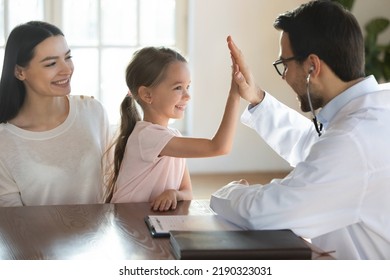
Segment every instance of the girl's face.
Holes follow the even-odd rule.
[[[49,37],[37,45],[34,50],[34,56],[27,66],[25,67],[16,66],[15,71],[16,77],[23,82],[26,88],[26,92],[28,96],[36,95],[39,96],[64,96],[69,94],[71,90],[70,83],[74,68],[69,48],[64,37],[60,35],[57,36]]]
[[[151,122],[166,126],[168,123],[169,119],[178,119],[183,118],[185,109],[190,98],[189,92],[190,80],[190,74],[187,63],[178,61],[170,64],[166,70],[165,79],[156,86],[152,88],[149,88],[150,102],[147,106],[148,108],[145,112],[145,117],[151,117]]]

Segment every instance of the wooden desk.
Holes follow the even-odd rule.
[[[209,212],[206,201],[180,201],[176,210],[161,213],[151,211],[149,203],[103,204],[57,206],[0,207],[0,259],[22,259],[26,260],[41,259],[51,260],[84,259],[139,259],[143,260],[166,259],[174,259],[170,249],[169,238],[152,238],[144,222],[144,217],[149,214],[156,215],[195,215]],[[313,252],[313,259],[323,258],[330,259],[327,255],[319,255]]]

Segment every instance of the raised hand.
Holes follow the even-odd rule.
[[[231,36],[227,36],[228,47],[231,54],[235,72],[233,77],[238,86],[238,90],[241,97],[249,102],[254,105],[260,103],[264,97],[264,92],[261,88],[257,86],[255,82],[252,74],[250,70],[245,61],[244,55],[234,42]]]

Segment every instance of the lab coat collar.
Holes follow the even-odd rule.
[[[363,80],[357,83],[346,90],[334,98],[329,102],[322,108],[317,116],[318,121],[322,124],[325,130],[329,123],[338,112],[348,103],[352,100],[361,96],[366,95],[380,88],[378,83],[373,75],[370,75]]]

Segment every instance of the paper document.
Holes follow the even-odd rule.
[[[174,230],[177,231],[198,231],[235,230],[241,230],[241,228],[221,218],[217,215],[155,215],[150,215],[145,218],[145,221],[152,235],[156,237],[161,236],[169,236],[169,232]]]

